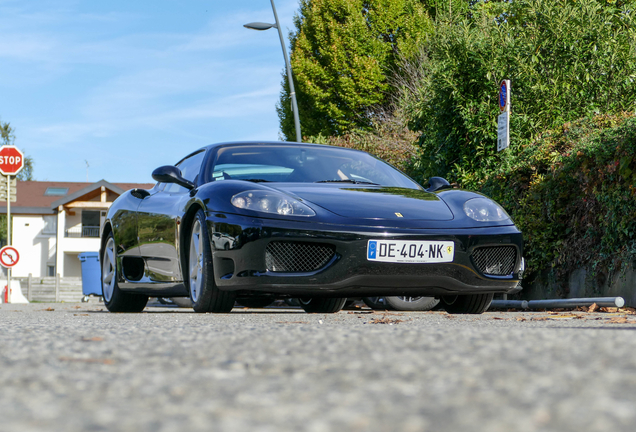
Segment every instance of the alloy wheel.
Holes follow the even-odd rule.
[[[104,298],[106,302],[110,301],[112,297],[116,280],[116,274],[115,242],[112,236],[108,238],[104,251],[102,266],[102,289]]]
[[[399,299],[405,302],[410,302],[408,303],[414,302],[422,298],[421,296],[416,297],[402,296],[398,296]]]
[[[190,279],[189,281],[191,298],[193,302],[196,302],[201,292],[201,286],[203,282],[202,271],[203,273],[203,253],[201,229],[201,223],[196,219],[193,225],[190,244],[189,265],[189,271]]]

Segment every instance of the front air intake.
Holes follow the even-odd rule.
[[[323,268],[335,256],[335,248],[333,245],[301,242],[277,242],[269,242],[265,252],[265,258],[267,270],[272,272],[303,273],[312,272]]]
[[[517,261],[517,249],[513,246],[494,246],[490,247],[481,247],[477,248],[473,251],[472,258],[475,265],[484,275],[501,276],[507,276],[513,273],[516,261]]]

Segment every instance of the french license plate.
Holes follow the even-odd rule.
[[[412,241],[390,240],[369,240],[367,248],[367,260],[374,261],[400,263],[441,263],[452,262],[454,257],[454,241]]]

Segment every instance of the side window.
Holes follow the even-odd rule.
[[[196,180],[199,174],[205,153],[205,151],[202,151],[185,159],[176,165],[181,171],[184,178],[192,182],[196,183]],[[185,188],[174,183],[170,183],[164,188],[164,192],[171,193],[182,193],[188,191]]]

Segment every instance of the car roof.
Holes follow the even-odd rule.
[[[203,148],[210,149],[223,146],[234,145],[278,145],[301,146],[326,147],[344,148],[343,147],[333,146],[327,144],[307,143],[303,143],[284,141],[238,141],[234,142],[224,142],[212,144]]]

